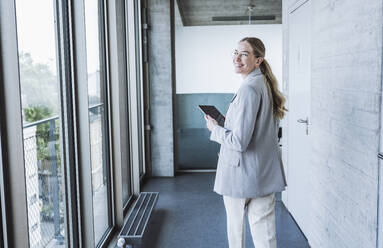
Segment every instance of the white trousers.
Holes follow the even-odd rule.
[[[230,248],[245,248],[245,229],[246,225],[245,220],[246,209],[248,216],[249,224],[254,245],[255,248],[276,248],[275,207],[275,198],[274,193],[264,197],[252,198],[234,198],[226,196],[223,196],[223,198],[227,216],[227,230],[229,245]]]

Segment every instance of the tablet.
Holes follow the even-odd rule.
[[[224,126],[225,118],[219,111],[215,106],[209,105],[198,105],[201,110],[204,114],[208,115],[217,121],[219,125],[223,127]]]

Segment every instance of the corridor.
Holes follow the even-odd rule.
[[[160,193],[159,198],[148,229],[142,248],[220,248],[227,247],[226,230],[226,216],[224,207],[221,196],[212,191],[213,188],[215,173],[185,173],[178,174],[173,178],[152,178],[148,180],[142,190],[148,192],[155,191]],[[276,212],[277,236],[278,248],[304,248],[309,247],[308,242],[288,212],[280,199],[280,195],[277,195]],[[246,243],[246,247],[253,247],[249,228],[247,224]]]
[[[159,198],[145,234],[142,248],[227,248],[225,208],[221,196],[212,191],[219,153],[227,158],[228,163],[247,170],[246,175],[256,174],[269,183],[275,177],[252,169],[242,153],[220,153],[220,147],[224,142],[214,142],[199,105],[214,105],[229,121],[221,134],[243,129],[241,124],[230,127],[229,107],[237,105],[239,90],[247,75],[245,62],[254,65],[254,71],[264,67],[264,81],[280,91],[286,101],[273,101],[273,111],[282,157],[268,149],[263,150],[272,155],[273,161],[282,161],[287,184],[286,190],[277,196],[276,211],[278,248],[383,248],[383,90],[383,1],[295,0],[130,0],[40,0],[0,0],[0,247],[13,248],[83,248],[114,248],[125,221],[138,201],[141,192],[159,192]],[[246,37],[258,37],[266,48],[240,48],[238,42]],[[281,102],[288,111],[282,120],[274,110],[283,109]],[[255,124],[261,110],[253,119],[254,110],[240,120],[251,119]],[[266,132],[250,130],[243,140]],[[249,228],[247,228],[246,247],[253,247]],[[223,184],[240,185],[242,181],[227,180]]]

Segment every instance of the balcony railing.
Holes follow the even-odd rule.
[[[54,116],[45,119],[23,125],[24,135],[25,164],[26,174],[29,233],[30,243],[31,247],[46,247],[53,244],[57,247],[64,244],[64,228],[63,224],[65,211],[64,206],[64,184],[61,169],[61,164],[59,134],[59,116]],[[90,129],[93,125],[100,125],[102,115],[104,110],[102,103],[89,107],[89,113]],[[92,174],[103,174],[103,170],[95,171],[93,168],[102,167],[102,161],[97,162],[101,164],[92,165]],[[91,144],[93,150],[102,149],[102,144]],[[95,129],[97,135],[102,135],[101,127],[97,126]],[[93,185],[93,187],[99,187],[104,183],[102,179]],[[97,178],[102,178],[105,176],[101,175]]]

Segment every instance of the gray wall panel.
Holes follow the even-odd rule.
[[[176,117],[177,121],[176,132],[176,163],[177,169],[216,169],[217,162],[220,145],[209,140],[210,133],[206,127],[206,123],[204,119],[203,113],[199,110],[198,105],[214,105],[221,113],[225,114],[226,112],[233,94],[205,93],[207,94],[176,94]]]

